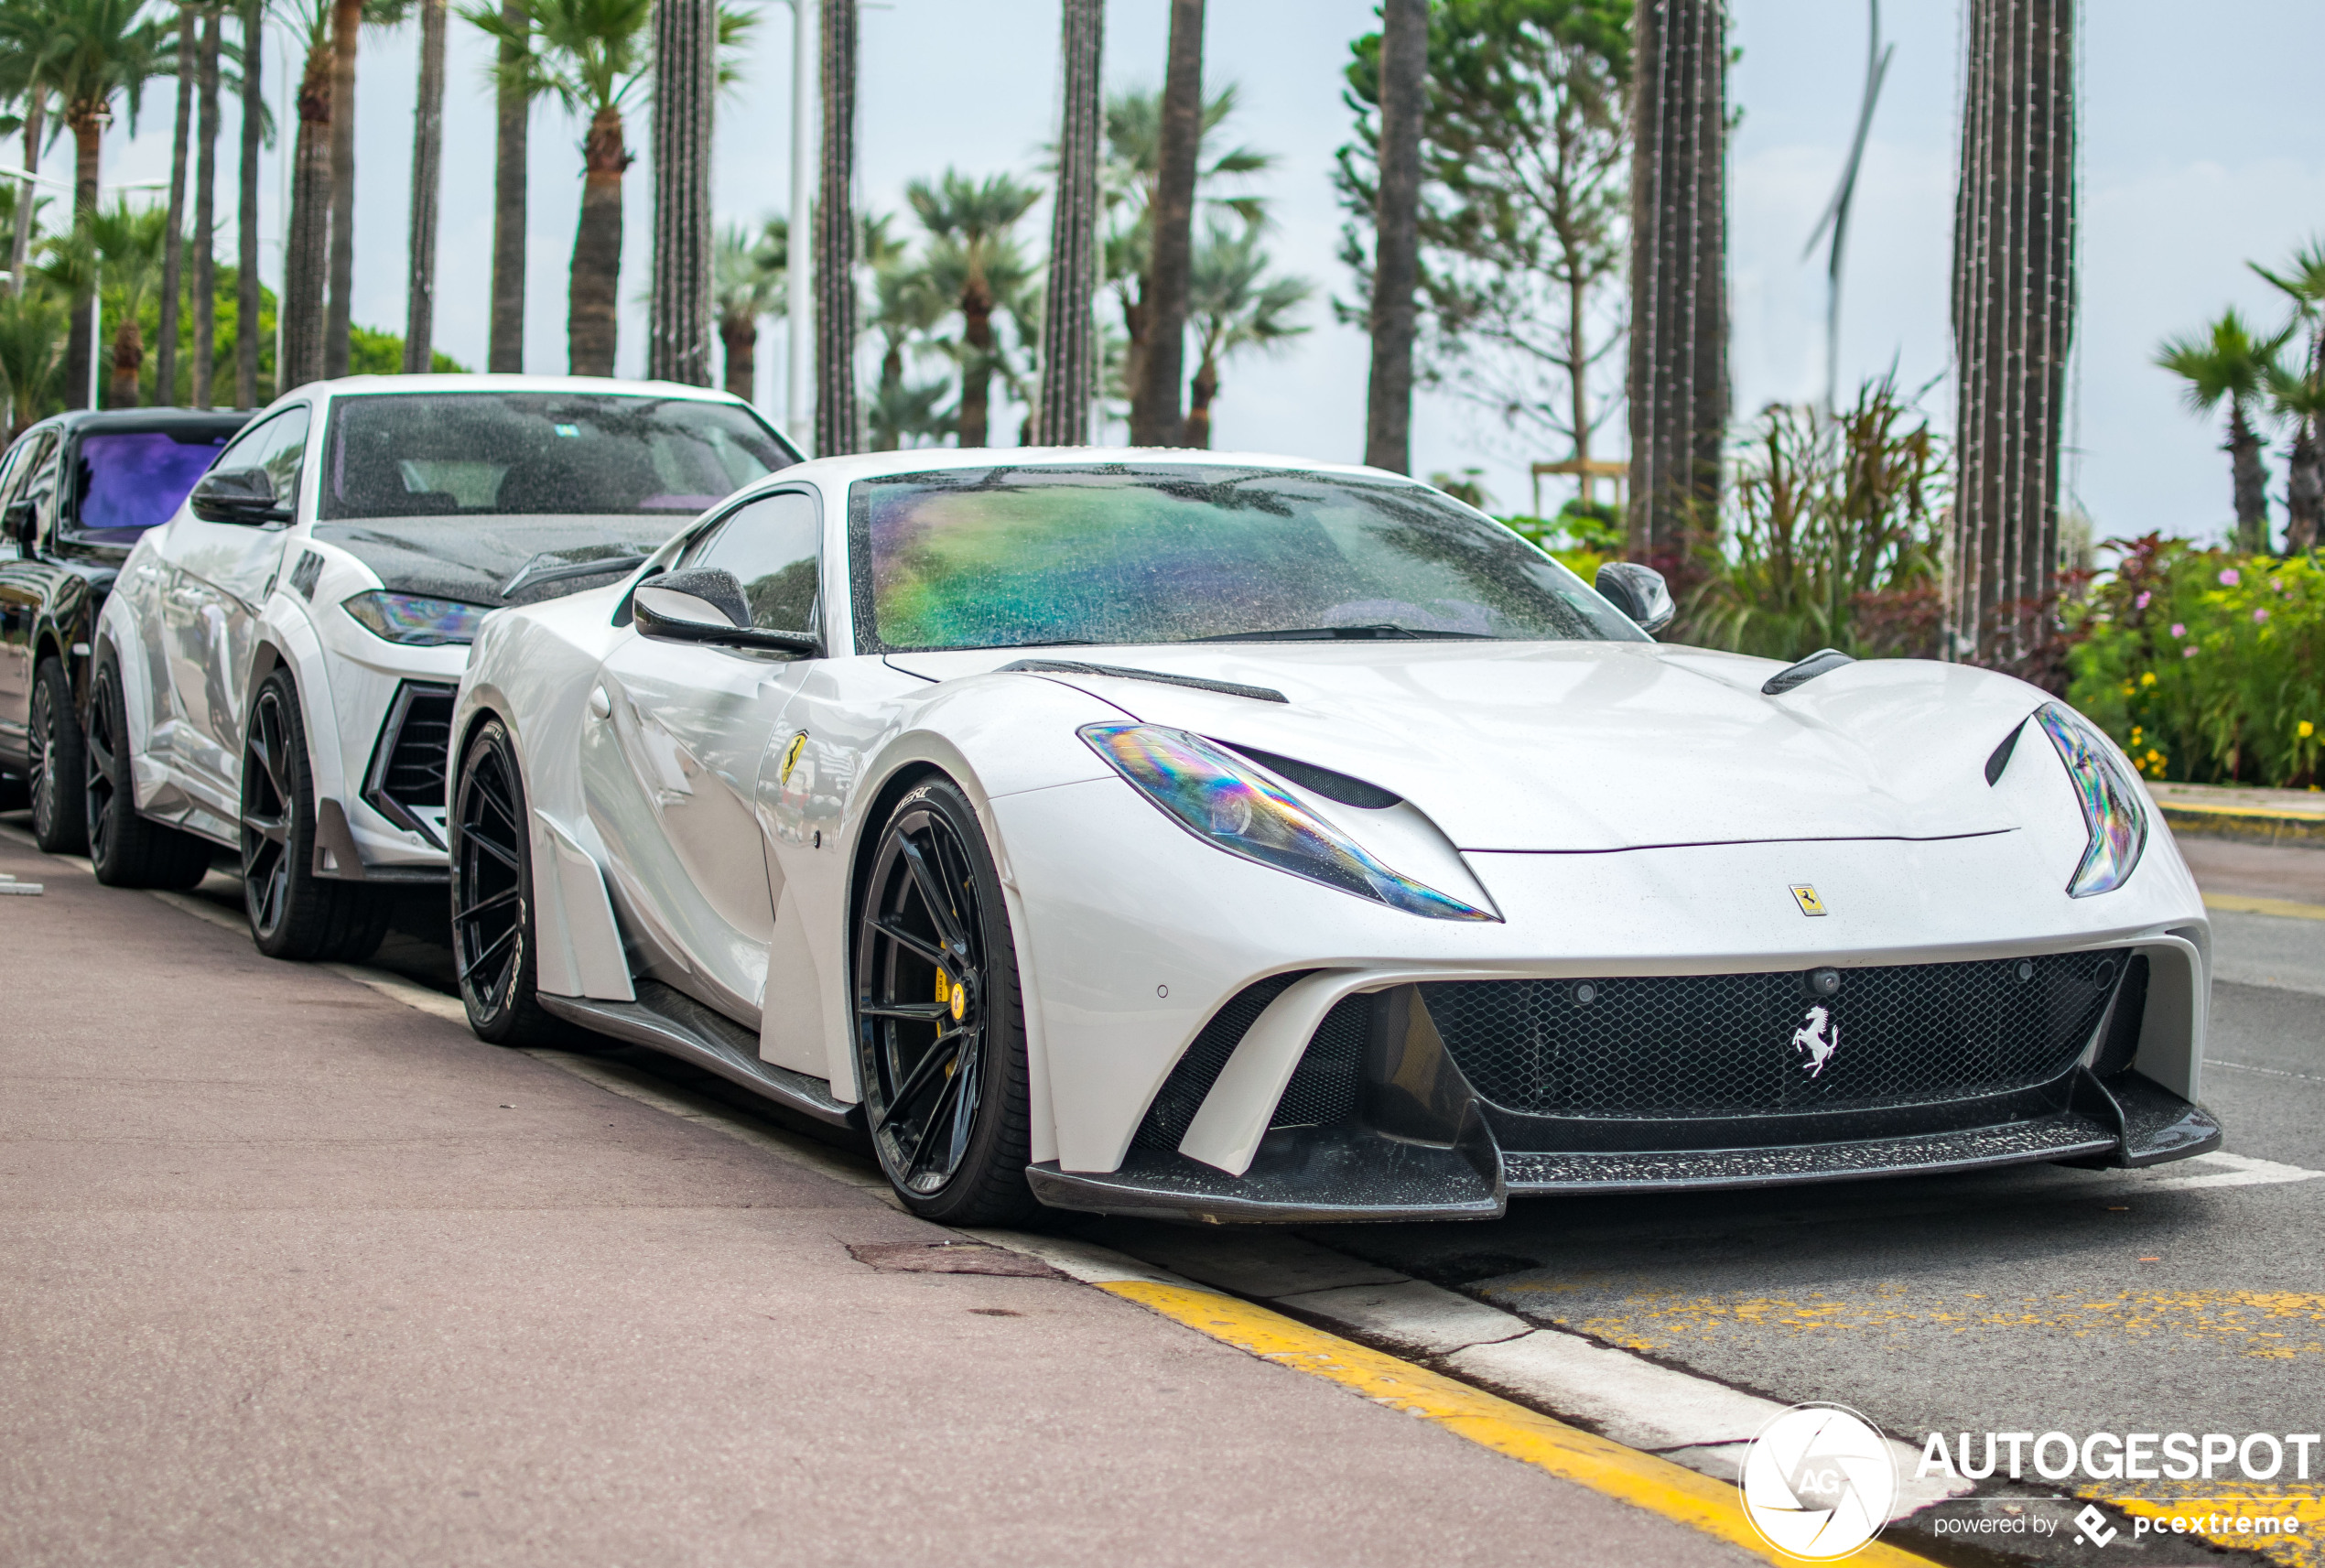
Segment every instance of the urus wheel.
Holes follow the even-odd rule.
[[[992,1224],[1022,1219],[1035,1206],[1023,1175],[1029,1154],[1026,1071],[1022,1008],[1011,933],[991,860],[969,800],[947,780],[914,788],[897,806],[875,844],[863,894],[855,946],[855,1034],[860,1086],[871,1138],[883,1170],[906,1205],[924,1217],[956,1224]]]
[[[98,662],[92,680],[85,752],[84,813],[92,867],[99,882],[114,887],[186,889],[199,883],[209,871],[212,851],[209,842],[140,816],[135,808],[125,707],[120,672],[110,652]]]
[[[536,1002],[535,925],[532,914],[530,845],[523,783],[512,739],[498,719],[485,721],[469,745],[459,770],[451,824],[451,922],[460,994],[473,1033],[489,1043],[510,1045],[544,1043],[557,1036],[557,1023]]]
[[[87,849],[84,778],[85,767],[83,739],[64,665],[49,658],[39,665],[31,694],[28,717],[28,782],[34,834],[39,848],[46,852],[78,854]]]
[[[384,935],[392,905],[362,884],[315,875],[316,816],[309,762],[296,686],[289,671],[277,668],[257,688],[246,730],[242,773],[241,834],[245,909],[254,943],[266,956],[288,959],[359,961],[375,950]]]

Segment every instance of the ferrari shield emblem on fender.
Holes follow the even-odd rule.
[[[793,737],[784,753],[779,773],[778,785],[786,784],[799,759],[807,737],[806,731],[800,731]]]
[[[1811,883],[1790,884],[1789,890],[1805,916],[1823,916],[1829,913],[1814,887]]]

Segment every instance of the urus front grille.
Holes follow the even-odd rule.
[[[2115,952],[1822,971],[1829,995],[1801,972],[1422,984],[1421,990],[1446,1048],[1480,1096],[1504,1108],[1527,1114],[1601,1118],[1727,1117],[1912,1106],[2004,1093],[2053,1081],[2088,1045],[2125,965],[2125,954]]]

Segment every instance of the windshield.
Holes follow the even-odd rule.
[[[324,520],[477,514],[694,514],[795,460],[767,426],[745,407],[704,400],[589,394],[487,393],[352,395],[333,400],[319,515]]]
[[[81,531],[135,533],[169,520],[232,433],[231,429],[90,432],[79,441],[74,516]]]
[[[1223,465],[1096,465],[963,469],[856,481],[851,491],[850,535],[860,645],[867,652],[1085,643],[1152,643],[1247,637],[1458,636],[1519,640],[1639,640],[1645,635],[1569,572],[1499,524],[1417,484]]]

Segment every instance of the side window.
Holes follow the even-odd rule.
[[[61,442],[55,431],[44,435],[40,446],[27,456],[23,470],[25,477],[22,497],[32,501],[38,530],[42,537],[49,536],[53,524],[56,499],[58,465],[55,460]]]
[[[269,472],[279,503],[296,510],[309,420],[308,409],[302,406],[290,408],[244,431],[221,452],[211,466],[217,472],[261,467]]]
[[[820,516],[814,496],[790,491],[761,497],[737,509],[689,545],[676,565],[726,569],[741,581],[758,628],[810,633],[817,629],[817,595],[820,557]]]
[[[49,439],[49,432],[44,431],[25,436],[16,442],[0,461],[0,509],[22,492],[26,479],[32,466],[30,460],[35,449],[41,447]]]

